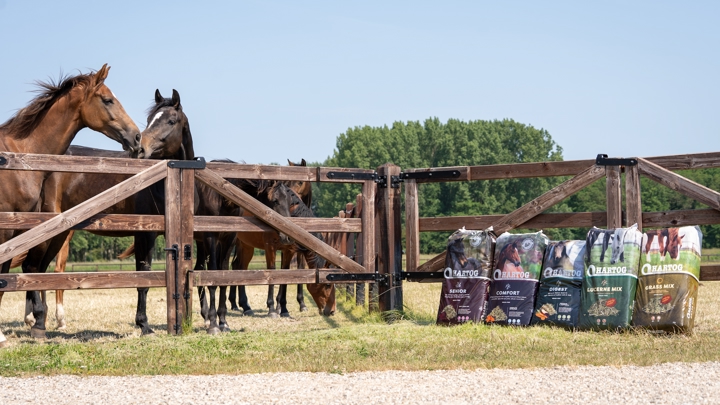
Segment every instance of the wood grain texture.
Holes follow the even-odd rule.
[[[578,175],[564,182],[512,212],[493,224],[494,230],[498,235],[509,230],[516,228],[526,222],[531,218],[536,216],[557,203],[570,196],[599,179],[605,174],[604,168],[593,165]]]
[[[470,180],[483,180],[544,177],[565,176],[573,176],[582,172],[595,164],[595,160],[577,160],[575,161],[549,162],[506,164],[477,166],[470,166]]]
[[[611,229],[622,227],[622,197],[620,175],[620,166],[605,166],[606,184],[606,197],[607,227]]]
[[[720,281],[720,265],[701,265],[700,272],[700,281]]]
[[[195,270],[191,272],[194,286],[218,286],[225,285],[229,286],[248,285],[261,285],[302,284],[317,283],[315,282],[327,283],[326,275],[333,274],[343,273],[343,271],[338,269],[312,269],[276,270],[263,269],[261,270],[207,270],[199,271]]]
[[[271,180],[287,180],[310,181],[318,181],[318,167],[294,166],[286,166],[247,164],[218,162],[208,162],[206,168],[210,170],[224,178],[262,179]]]
[[[50,238],[59,234],[95,214],[119,202],[165,177],[167,164],[164,160],[113,187],[101,193],[81,204],[66,211],[28,231],[0,245],[0,263],[9,260],[20,252],[24,252]]]
[[[156,160],[121,158],[93,157],[61,155],[29,154],[5,152],[0,152],[0,157],[6,157],[8,164],[0,166],[1,170],[29,170],[63,172],[80,172],[103,173],[136,174],[156,164]]]
[[[376,214],[375,210],[376,190],[376,184],[372,181],[365,181],[363,185],[362,194],[361,212],[362,230],[362,251],[363,257],[362,262],[365,272],[374,273],[376,268],[375,259],[376,261],[376,239],[375,224]]]
[[[208,185],[222,195],[245,209],[275,229],[286,234],[300,244],[312,250],[336,266],[351,272],[363,272],[365,269],[347,257],[341,254],[297,225],[276,213],[266,206],[210,170],[206,169],[195,173],[197,179]]]
[[[639,178],[639,171],[637,166],[627,166],[625,169],[625,190],[627,225],[638,224],[638,230],[642,231],[643,227],[643,219],[641,199],[641,186]]]
[[[705,204],[714,209],[720,210],[720,193],[677,174],[645,159],[639,159],[639,169],[641,174],[669,188],[685,195]]]
[[[535,229],[558,228],[570,228],[585,227],[589,228],[593,226],[602,227],[606,227],[607,215],[605,211],[600,212],[556,213],[540,214],[517,226],[515,229]],[[420,218],[419,223],[420,232],[443,231],[448,231],[452,232],[463,227],[467,229],[481,230],[487,228],[502,219],[505,215],[485,215],[481,216],[434,217]]]
[[[406,271],[414,271],[419,267],[420,253],[420,234],[421,228],[419,215],[418,183],[414,180],[405,180],[405,204],[406,248]]]
[[[22,291],[55,290],[96,289],[130,288],[149,287],[165,287],[165,272],[161,271],[139,272],[82,272],[60,273],[33,273],[25,274],[19,273],[1,274],[0,279],[8,281],[8,285],[0,291]]]

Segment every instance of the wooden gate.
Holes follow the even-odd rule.
[[[175,326],[191,314],[191,292],[193,286],[279,284],[328,282],[328,275],[347,273],[375,273],[374,213],[376,184],[373,179],[333,178],[327,173],[343,173],[349,169],[335,168],[287,167],[176,161],[162,161],[66,156],[0,153],[6,162],[1,169],[135,174],[130,178],[83,203],[61,214],[31,213],[0,213],[0,229],[28,230],[0,246],[0,263],[10,260],[15,256],[69,229],[116,231],[164,231],[166,244],[166,270],[162,272],[101,272],[34,274],[0,274],[0,291],[16,291],[156,287],[167,287],[168,333],[177,333]],[[279,230],[317,253],[338,268],[302,270],[211,271],[191,272],[193,232],[255,232],[271,229]],[[362,183],[362,201],[366,207],[360,219],[287,218],[279,215],[223,178],[348,182]],[[130,215],[103,215],[98,213],[162,179],[165,181],[166,204],[164,216]],[[252,213],[257,219],[234,217],[195,217],[193,213],[194,183],[196,179],[206,184],[225,197]],[[309,232],[329,232],[363,232],[363,248],[366,253],[362,266],[312,236]],[[352,172],[374,174],[372,170],[356,170]]]

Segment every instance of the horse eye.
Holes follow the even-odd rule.
[[[108,105],[113,104],[113,100],[111,99],[107,99],[103,98],[102,100],[105,105]]]
[[[176,123],[176,121],[174,120],[169,120],[168,123],[170,125],[175,125]]]

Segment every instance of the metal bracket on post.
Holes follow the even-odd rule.
[[[172,168],[181,169],[206,169],[206,160],[202,157],[197,157],[193,160],[174,160],[168,161],[168,167]]]
[[[6,280],[2,279],[0,279],[0,288],[4,288],[7,287],[8,283]]]
[[[6,157],[2,156],[0,156],[0,166],[3,166],[7,164],[8,162]]]
[[[179,301],[181,296],[179,292],[180,287],[179,286],[179,248],[177,244],[173,244],[171,248],[166,248],[163,250],[171,252],[171,256],[174,262],[175,266],[175,288],[174,293],[172,296],[175,301],[176,313],[175,325],[173,326],[176,334],[181,332]]]
[[[377,182],[378,175],[374,172],[370,173],[364,172],[335,172],[331,171],[326,174],[326,178],[337,180],[374,180]]]
[[[601,166],[634,166],[638,164],[638,160],[635,158],[608,158],[608,155],[604,154],[598,154],[596,158],[596,165]]]

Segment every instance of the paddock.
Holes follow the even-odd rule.
[[[86,272],[39,274],[0,274],[0,292],[23,291],[159,287],[165,289],[166,328],[169,334],[181,333],[184,327],[189,327],[193,309],[192,290],[198,286],[332,283],[371,283],[377,286],[377,309],[382,312],[403,309],[403,283],[409,281],[440,281],[444,253],[420,265],[419,232],[453,231],[459,228],[482,229],[492,226],[497,234],[517,228],[616,227],[637,223],[641,228],[720,224],[720,193],[677,175],[673,170],[720,167],[720,153],[711,153],[643,158],[610,158],[600,154],[593,160],[477,166],[402,169],[394,164],[385,164],[375,170],[343,168],[250,165],[196,161],[151,161],[130,159],[40,155],[1,152],[0,167],[4,170],[58,171],[135,174],[130,179],[61,214],[27,213],[0,213],[0,229],[28,230],[0,246],[0,262],[4,262],[57,234],[69,229],[117,231],[155,231],[164,233],[167,253],[165,272]],[[193,232],[214,231],[237,232],[255,232],[276,229],[319,254],[335,267],[309,270],[193,271]],[[419,218],[418,185],[427,182],[490,180],[571,175],[571,178],[508,214],[465,217]],[[359,217],[298,219],[281,217],[229,183],[224,178],[234,178],[356,183],[363,188],[359,201],[363,208]],[[639,176],[644,176],[707,205],[709,209],[658,212],[642,212]],[[164,216],[98,214],[108,207],[161,180],[165,180],[166,206]],[[258,219],[236,217],[205,217],[192,215],[195,180],[207,184],[226,198],[254,214]],[[606,181],[606,212],[544,213],[548,208],[603,177]],[[341,252],[313,237],[309,232],[332,232],[358,235],[355,248],[363,253],[354,255],[358,262],[348,256],[348,243]],[[720,281],[720,265],[701,266],[701,281]],[[402,266],[401,214],[405,216],[406,266]],[[402,187],[405,201],[403,214],[401,202]],[[621,177],[625,178],[623,191]]]

